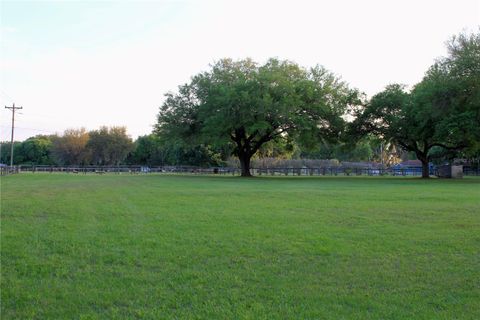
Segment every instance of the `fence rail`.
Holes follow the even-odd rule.
[[[20,166],[0,166],[0,175],[3,176],[11,174],[19,173],[21,170]]]
[[[187,166],[158,166],[154,167],[140,166],[19,166],[15,167],[6,167],[5,174],[22,172],[48,172],[52,173],[59,172],[77,174],[103,174],[107,173],[122,174],[128,173],[131,174],[166,173],[174,173],[235,175],[240,175],[241,172],[239,168],[223,167],[213,167],[207,168]],[[359,176],[363,175],[368,176],[421,176],[423,170],[419,167],[403,168],[376,168],[354,167],[327,167],[305,168],[285,167],[283,168],[251,168],[251,174],[260,176],[264,175],[271,176]],[[463,167],[463,171],[464,175],[471,176],[480,176],[480,168]],[[436,175],[438,173],[436,169],[430,169],[430,175]],[[2,168],[2,175],[4,175],[4,168]]]

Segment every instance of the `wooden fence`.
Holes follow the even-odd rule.
[[[159,166],[155,167],[137,166],[17,166],[15,170],[9,169],[10,173],[22,171],[23,172],[44,172],[55,173],[59,172],[77,174],[103,174],[107,173],[114,174],[141,174],[158,173],[181,174],[209,174],[232,175],[240,175],[241,171],[237,168],[225,167],[215,167],[207,168],[187,166]],[[421,168],[417,167],[405,168],[368,168],[354,167],[341,167],[296,168],[292,167],[278,168],[251,168],[251,174],[261,176],[339,176],[421,176],[422,172]],[[475,176],[480,176],[480,170],[477,168],[463,167],[464,175]],[[431,168],[430,175],[437,175],[437,170]]]
[[[11,174],[19,173],[21,170],[20,166],[0,166],[0,175],[3,176]]]

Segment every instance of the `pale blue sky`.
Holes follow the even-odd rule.
[[[2,1],[2,26],[16,31],[6,35],[9,42],[15,46],[26,46],[43,51],[67,46],[80,49],[95,47],[136,38],[140,35],[146,36],[151,32],[159,28],[166,28],[176,20],[188,18],[189,6],[187,2],[133,2],[121,1],[117,2],[109,1],[57,1],[53,2],[29,1]],[[3,43],[2,49],[7,54],[15,54],[15,48],[9,48]]]
[[[252,1],[60,1],[52,2],[0,1],[0,101],[2,106],[0,140],[9,140],[10,113],[2,107],[13,102],[24,107],[17,119],[17,136],[19,140],[38,134],[60,132],[67,128],[83,127],[93,129],[101,125],[126,125],[132,137],[149,133],[165,92],[174,90],[193,75],[207,68],[209,64],[223,57],[243,58],[250,57],[260,62],[272,57],[294,60],[304,66],[323,65],[352,85],[371,95],[393,81],[411,85],[418,81],[434,59],[446,53],[444,43],[449,37],[464,30],[477,30],[480,23],[480,0],[430,1]]]

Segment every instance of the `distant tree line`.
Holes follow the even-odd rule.
[[[14,142],[14,165],[21,165],[111,165],[144,165],[153,166],[176,165],[209,166],[220,166],[225,164],[226,156],[219,150],[214,150],[208,146],[187,146],[172,143],[163,140],[155,134],[140,136],[135,142],[128,136],[125,127],[102,127],[98,130],[88,131],[82,128],[78,129],[69,129],[60,135],[39,135],[29,138],[22,142]],[[0,152],[0,162],[6,164],[10,162],[10,142],[2,142]]]
[[[14,142],[14,164],[21,164],[48,165],[117,165],[122,164],[133,149],[134,145],[131,138],[127,134],[125,127],[101,127],[99,130],[87,131],[83,128],[66,130],[62,135],[39,135],[28,139],[22,142]],[[1,154],[1,163],[8,163],[10,156],[10,143],[2,143]]]
[[[159,166],[177,166],[184,165],[205,167],[229,165],[236,162],[231,160],[231,150],[227,148],[221,149],[206,145],[195,145],[191,146],[178,142],[176,143],[162,138],[156,134],[151,134],[139,137],[134,141],[129,137],[123,127],[102,127],[98,130],[88,131],[82,128],[66,130],[62,135],[39,135],[29,138],[22,142],[14,142],[14,164],[19,165],[134,165]],[[387,146],[381,147],[382,141],[373,137],[367,137],[353,145],[342,143],[322,143],[313,149],[307,150],[295,143],[267,143],[259,149],[255,159],[309,159],[334,159],[340,161],[370,161],[391,164],[401,158],[406,159],[414,159],[414,154],[409,154]],[[10,142],[2,142],[0,152],[0,162],[8,164],[10,160]]]

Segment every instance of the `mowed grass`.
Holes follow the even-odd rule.
[[[480,179],[447,180],[408,178],[360,178],[356,177],[288,178],[282,177],[244,179],[237,177],[142,175],[78,175],[37,173],[1,177],[1,319],[480,319]]]

